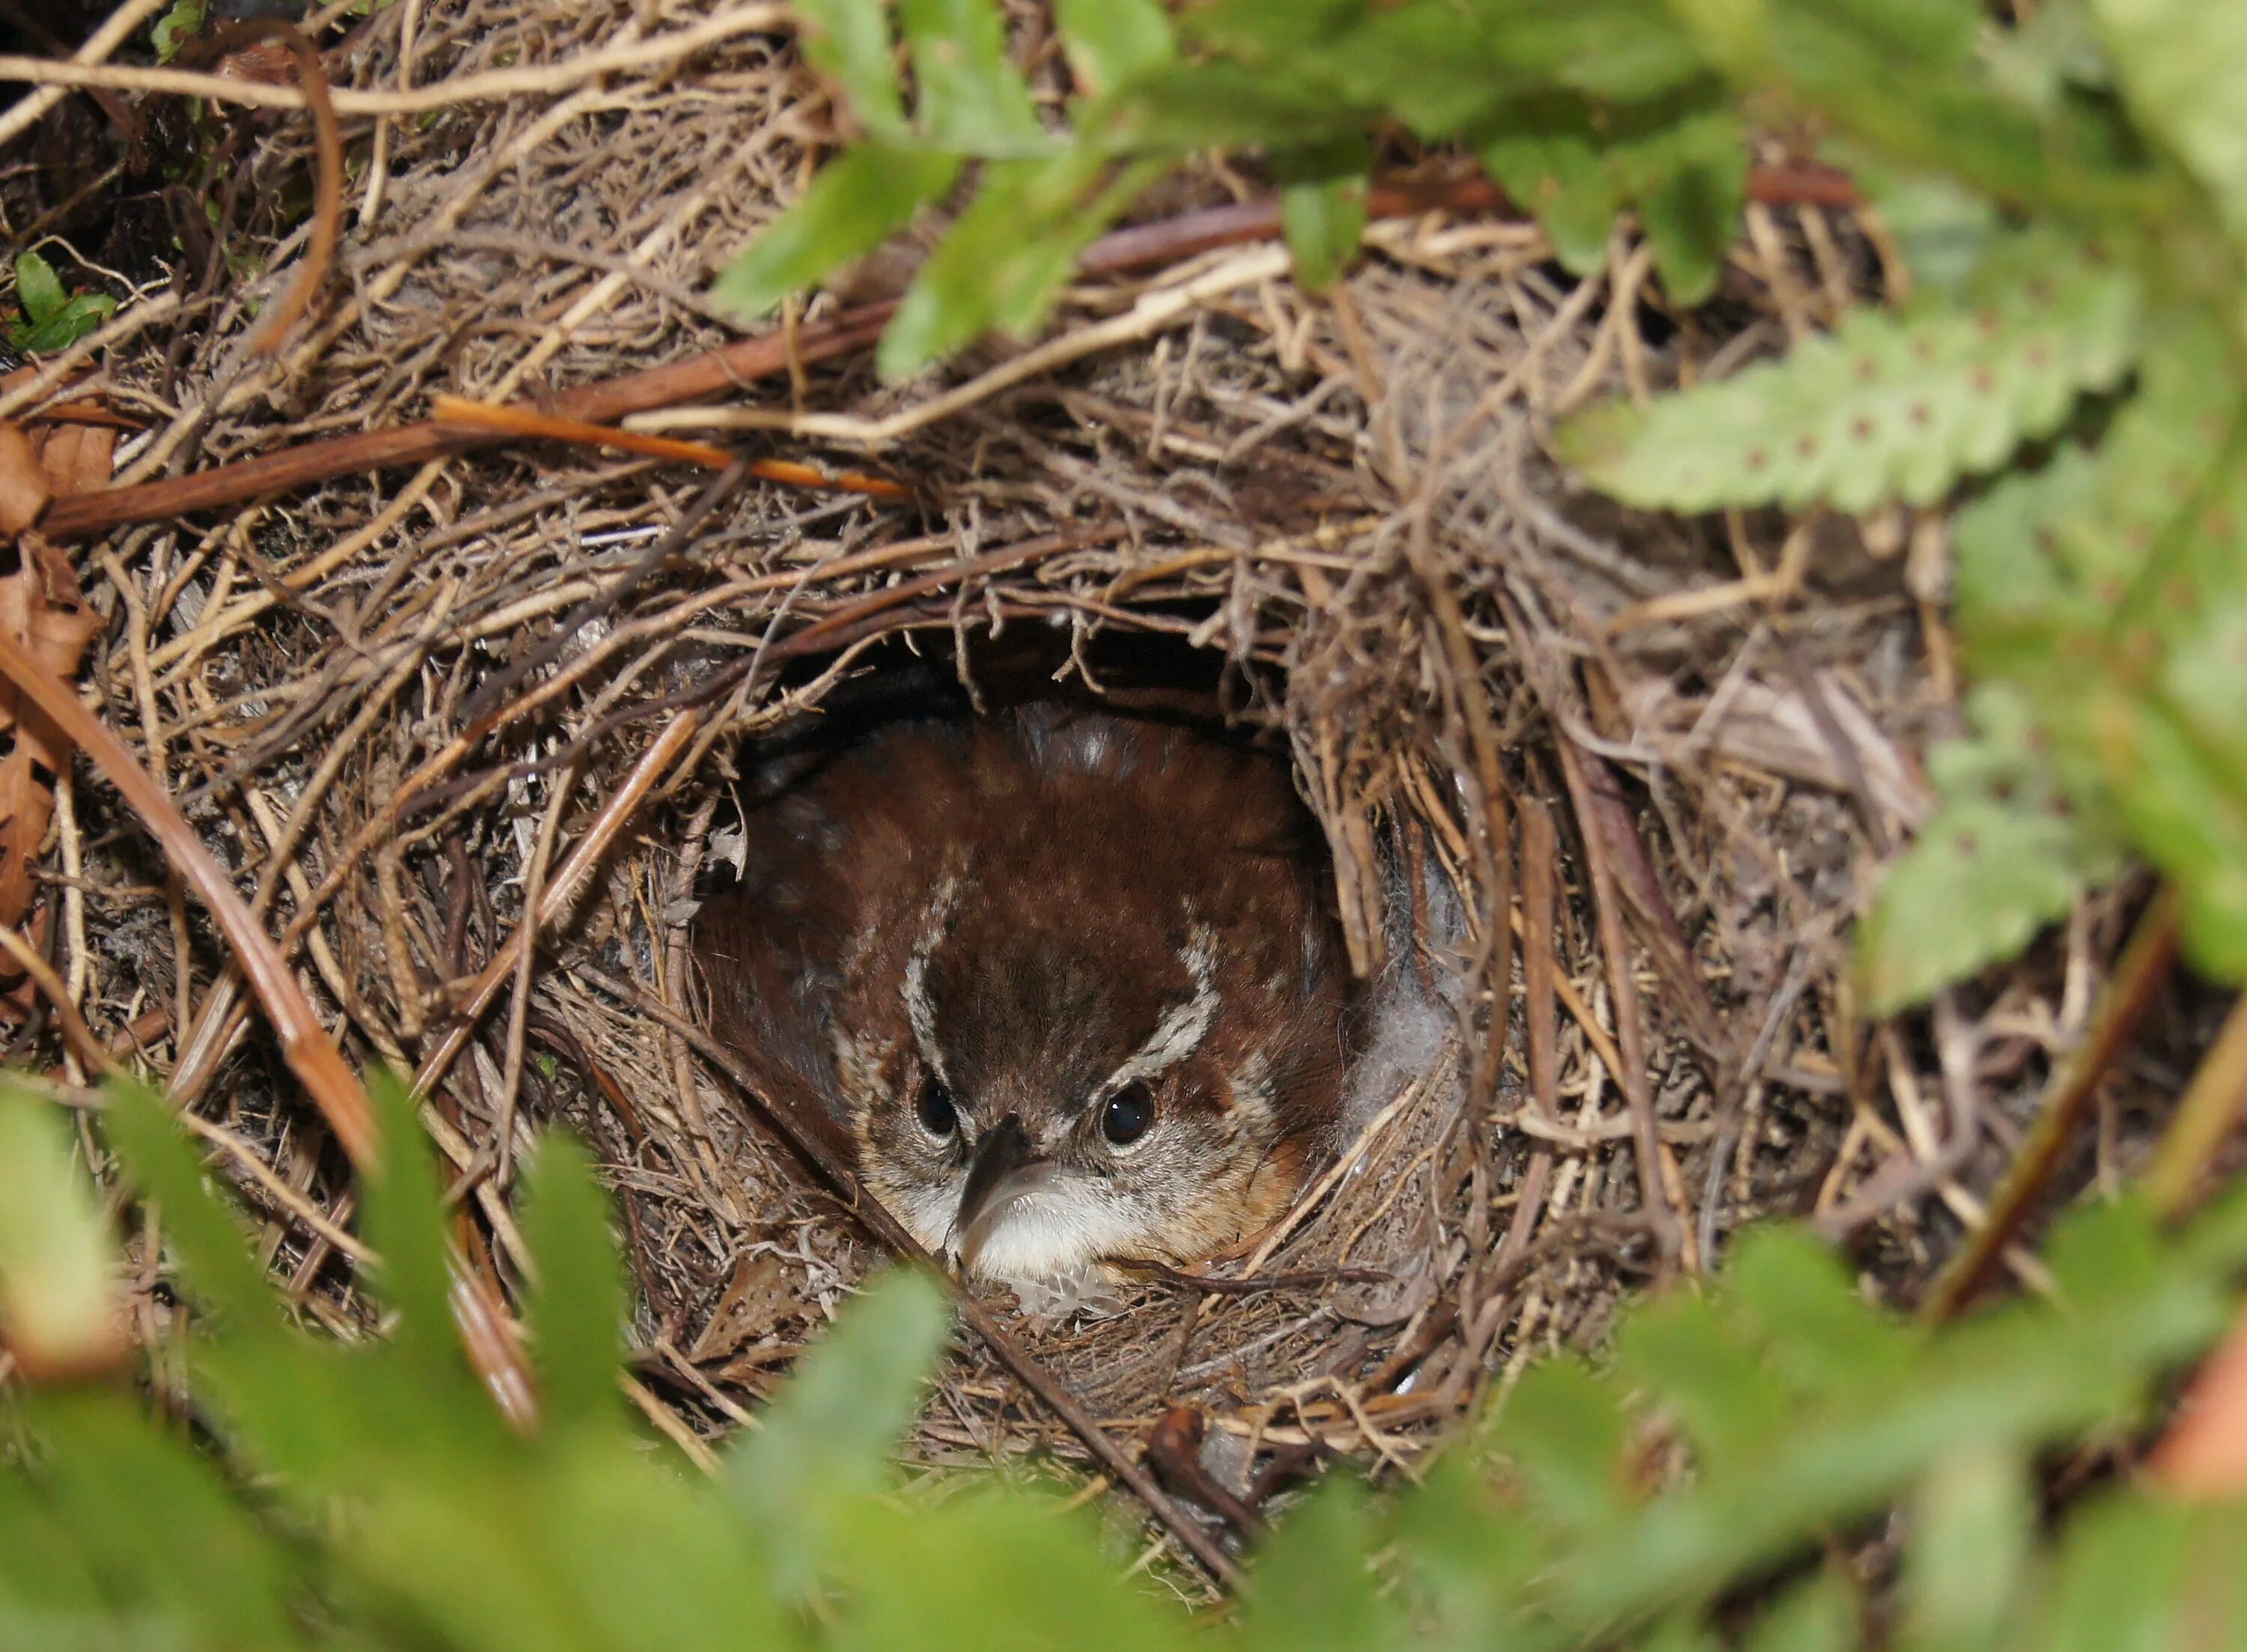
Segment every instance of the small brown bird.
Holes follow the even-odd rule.
[[[1335,1142],[1350,993],[1338,931],[1326,904],[1323,846],[1280,760],[1241,745],[1150,720],[1035,706],[996,716],[896,723],[845,748],[748,810],[740,882],[704,906],[696,935],[718,1034],[811,1096],[850,1137],[862,1182],[926,1246],[977,1275],[1021,1281],[1072,1274],[1101,1259],[1187,1263],[1222,1250],[1276,1219]]]

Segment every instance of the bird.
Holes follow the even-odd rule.
[[[745,805],[734,879],[703,903],[692,932],[714,1036],[816,1106],[849,1146],[858,1180],[925,1248],[968,1277],[1019,1284],[1074,1278],[1134,1263],[1182,1267],[1214,1257],[1270,1226],[1335,1148],[1355,1000],[1323,838],[1280,754],[1177,720],[1034,703],[983,714],[901,718],[789,765]]]

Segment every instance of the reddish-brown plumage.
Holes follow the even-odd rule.
[[[1219,1251],[1276,1217],[1334,1137],[1348,1030],[1349,986],[1317,832],[1277,756],[1154,720],[1036,706],[997,716],[904,722],[875,732],[748,809],[741,881],[704,907],[696,934],[718,1034],[849,1132],[864,1183],[932,1248],[951,1248],[976,1270],[1011,1278],[1065,1272],[1101,1257],[1185,1262]]]

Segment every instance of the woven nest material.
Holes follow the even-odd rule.
[[[513,1274],[509,1178],[537,1122],[567,1117],[593,1143],[619,1193],[639,1302],[641,1403],[681,1438],[721,1434],[775,1381],[878,1254],[849,1213],[697,1047],[686,937],[698,873],[729,822],[737,742],[784,726],[909,635],[935,645],[1027,626],[1070,639],[1162,632],[1229,662],[1244,713],[1284,730],[1335,855],[1337,898],[1358,967],[1392,983],[1363,1137],[1273,1246],[1224,1289],[1151,1281],[1114,1312],[1024,1323],[1028,1346],[1108,1423],[1141,1430],[1180,1399],[1212,1410],[1231,1474],[1329,1451],[1409,1456],[1514,1359],[1599,1337],[1626,1284],[1710,1262],[1738,1225],[1771,1210],[1816,1212],[1891,1284],[1923,1278],[2000,1169],[2052,1050],[2080,1029],[2117,913],[2093,901],[2045,958],[1933,1029],[1847,1036],[1847,929],[1865,873],[1927,807],[1915,754],[1953,712],[1936,530],[1736,520],[1705,533],[1625,518],[1570,491],[1540,446],[1554,417],[1591,399],[1737,363],[1831,317],[1879,268],[1846,221],[1756,208],[1718,305],[1683,333],[1652,306],[1644,255],[1622,238],[1604,276],[1571,281],[1530,225],[1431,217],[1377,224],[1358,271],[1330,296],[1306,297],[1273,249],[1237,246],[1075,289],[1035,361],[993,345],[936,379],[887,389],[847,356],[673,416],[682,434],[762,421],[768,450],[907,480],[916,505],[746,483],[653,565],[706,479],[659,463],[526,444],[119,533],[79,563],[109,628],[92,691],[293,945],[308,988],[361,1058],[443,1068],[425,1116],[468,1197],[487,1267]],[[711,350],[735,335],[700,298],[712,270],[801,188],[829,116],[783,34],[740,31],[691,54],[573,79],[572,59],[727,12],[593,0],[383,9],[329,62],[354,86],[441,85],[499,65],[554,67],[549,88],[344,126],[360,166],[338,277],[277,363],[242,349],[304,235],[277,225],[310,152],[301,121],[238,116],[215,251],[140,296],[181,295],[105,349],[94,389],[152,426],[124,454],[133,481],[420,416],[431,394],[528,398]],[[61,963],[99,1032],[130,1027],[268,1221],[267,1252],[311,1311],[348,1326],[363,1314],[344,1242],[350,1181],[202,925],[135,827],[82,771],[60,820]],[[927,1457],[1073,1444],[978,1344],[965,1342],[919,1431]],[[527,964],[500,949],[560,889]],[[1211,175],[1151,212],[1226,198]]]

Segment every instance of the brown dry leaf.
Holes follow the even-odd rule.
[[[53,494],[31,439],[20,426],[11,421],[0,420],[0,535],[13,536],[28,529],[38,518]]]
[[[33,865],[52,817],[55,782],[69,758],[71,744],[41,712],[22,702],[14,686],[0,683],[0,923],[14,928],[24,922],[34,898]],[[74,679],[85,651],[102,622],[85,604],[75,572],[63,553],[35,532],[24,532],[16,540],[19,565],[0,580],[0,627],[65,680]]]
[[[294,83],[295,68],[290,46],[283,40],[267,38],[223,54],[219,59],[213,72],[222,77],[276,85],[287,85]]]
[[[16,691],[0,685],[0,925],[26,925],[27,939],[44,952],[48,927],[45,911],[30,912],[35,895],[31,870],[53,816],[55,780],[69,758],[69,742],[36,711],[19,729]],[[72,679],[99,621],[85,609],[74,570],[61,551],[17,523],[9,531],[21,535],[15,569],[0,576],[0,623],[66,680]],[[98,424],[35,421],[28,430],[0,424],[0,517],[10,520],[28,506],[34,516],[49,497],[89,493],[109,486],[118,431]],[[11,966],[0,970],[0,1022],[22,1022],[34,1008],[38,989],[30,977]],[[25,378],[31,369],[22,369],[0,380],[0,388]],[[11,511],[5,503],[12,488],[24,502]]]
[[[113,472],[113,457],[119,433],[115,428],[99,425],[64,422],[36,425],[30,433],[31,447],[53,496],[59,498],[98,491],[109,486]]]

